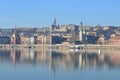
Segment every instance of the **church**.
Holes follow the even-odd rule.
[[[11,38],[11,44],[21,44],[21,39],[18,32],[17,33],[16,28],[15,26],[14,33]]]

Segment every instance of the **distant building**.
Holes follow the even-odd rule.
[[[103,26],[103,30],[109,30],[109,26]]]
[[[97,42],[99,37],[92,35],[87,35],[86,39],[86,43],[89,44],[97,44]]]
[[[10,44],[10,37],[2,36],[0,36],[0,44]]]
[[[29,38],[30,44],[37,44],[37,36],[32,36],[34,37]]]
[[[37,36],[32,36],[34,37],[21,37],[21,44],[37,44]]]
[[[66,33],[68,30],[68,26],[66,25],[60,25],[60,26],[56,24],[56,19],[54,17],[54,20],[51,26],[50,27],[50,32],[55,32],[62,33]]]
[[[79,35],[73,35],[69,38],[67,38],[67,41],[69,41],[74,44],[75,41],[80,41],[82,43],[79,39]]]
[[[90,26],[86,26],[85,29],[85,30],[90,31],[91,27],[90,29]]]
[[[68,24],[67,27],[68,30],[71,31],[78,31],[78,26],[77,26],[73,24]]]
[[[95,36],[97,35],[96,32],[86,32],[86,35],[90,35]]]
[[[68,30],[67,25],[61,25],[59,29],[59,32],[67,32]]]
[[[38,33],[45,33],[49,31],[49,28],[39,28],[35,31]]]
[[[93,29],[93,31],[102,30],[102,29],[101,25],[96,25]]]
[[[14,30],[14,33],[11,38],[11,44],[20,44],[21,43],[21,39],[18,32],[16,31],[16,27]]]
[[[55,31],[58,27],[56,24],[56,19],[54,18],[53,22],[50,28],[50,31],[53,32],[54,32],[54,29]]]
[[[70,41],[64,41],[66,42],[62,42],[62,45],[70,45]]]
[[[59,36],[52,36],[52,44],[60,44],[64,41],[63,37]]]
[[[37,44],[43,44],[44,38],[44,36],[38,36],[37,39]]]
[[[107,44],[112,45],[120,45],[120,36],[117,36],[113,37],[108,40],[107,39]]]
[[[21,37],[21,44],[27,44],[27,37]]]
[[[99,34],[98,43],[99,44],[105,44],[105,39],[103,34],[101,34],[100,36]]]
[[[45,38],[41,40],[43,42],[41,43],[48,44],[60,44],[66,40],[67,39],[61,36],[55,36],[51,35],[53,36],[46,36],[41,38]]]

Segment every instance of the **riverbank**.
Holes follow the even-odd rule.
[[[66,45],[58,44],[54,45],[48,44],[44,45],[40,44],[39,45],[31,44],[32,45],[24,44],[25,45],[21,44],[22,45],[14,44],[0,44],[0,48],[5,49],[11,49],[12,48],[19,49],[17,48],[22,49],[26,48],[39,49],[58,49],[62,50],[75,49],[81,49],[79,50],[86,49],[97,49],[110,50],[120,50],[120,45],[73,45],[75,46],[71,45]],[[71,46],[73,47],[75,48],[71,48]]]

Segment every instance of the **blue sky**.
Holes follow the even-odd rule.
[[[99,24],[102,25],[109,25],[120,26],[120,0],[82,0],[0,0],[0,28],[3,28],[14,27],[15,24],[18,27],[43,27],[50,26],[52,22],[54,17],[57,19],[57,23],[61,25],[62,24],[68,24],[70,23],[75,24],[79,24],[81,20],[84,24],[85,25],[89,25],[94,26]]]

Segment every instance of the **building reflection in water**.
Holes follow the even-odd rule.
[[[17,50],[14,49],[10,50],[0,50],[0,63],[5,62],[11,62],[16,65],[19,64],[33,64],[37,65],[38,64],[42,66],[49,66],[53,73],[54,75],[56,71],[60,69],[61,70],[71,70],[76,69],[83,70],[87,68],[89,69],[90,68],[96,69],[99,68],[107,69],[115,67],[120,67],[120,56],[119,51],[99,51],[101,50],[95,51],[78,51],[76,52],[72,51],[74,52],[68,51],[67,53],[63,52],[55,51],[45,50],[47,51],[39,50],[29,49]]]

